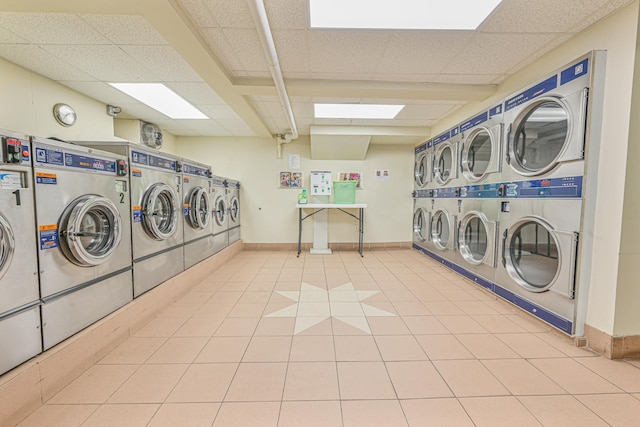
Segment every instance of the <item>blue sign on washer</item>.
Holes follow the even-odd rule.
[[[509,99],[505,103],[505,110],[508,111],[526,102],[544,94],[558,87],[558,80],[557,75],[553,75],[553,76],[544,81]]]
[[[566,84],[588,73],[588,57],[582,61],[566,69],[561,72],[561,85]]]

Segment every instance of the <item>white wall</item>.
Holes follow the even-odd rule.
[[[484,102],[466,106],[435,126],[431,135],[436,135],[456,125],[481,110],[492,106],[523,87],[592,50],[607,50],[607,59],[601,135],[592,136],[601,140],[599,153],[589,153],[599,157],[599,169],[592,186],[597,192],[586,197],[596,197],[593,230],[584,230],[593,241],[593,256],[589,261],[591,266],[589,277],[582,277],[581,286],[586,285],[589,289],[586,323],[609,334],[640,334],[640,309],[630,310],[628,304],[626,310],[616,312],[617,300],[621,299],[617,294],[620,251],[627,151],[629,139],[630,114],[634,66],[636,55],[636,35],[638,24],[638,0],[589,28],[536,61],[501,84],[496,94]],[[640,265],[640,254],[635,240],[635,250],[625,254],[629,266]],[[620,272],[629,280],[637,274],[637,268]],[[637,291],[629,295],[639,296]],[[639,300],[635,299],[636,308]],[[638,288],[636,278],[634,285]]]
[[[215,174],[234,178],[241,181],[243,189],[241,193],[243,238],[247,243],[292,243],[297,241],[297,211],[295,206],[300,189],[278,189],[279,172],[288,170],[288,154],[301,154],[301,170],[304,174],[304,185],[309,191],[309,171],[314,170],[331,170],[335,180],[339,172],[359,172],[363,174],[363,189],[356,191],[356,202],[369,204],[365,211],[364,242],[409,242],[412,238],[412,229],[413,147],[397,145],[371,145],[365,161],[310,160],[310,146],[308,137],[303,137],[283,147],[283,159],[277,159],[275,141],[271,139],[247,138],[231,138],[177,137],[176,149],[178,155],[211,165]],[[329,242],[357,242],[357,224],[355,220],[339,212],[331,212]],[[304,222],[303,242],[312,242],[312,219]],[[391,178],[386,182],[376,180],[374,174],[376,169],[389,169]]]
[[[4,60],[0,58],[0,93],[2,97],[0,104],[0,128],[35,136],[46,137],[55,137],[65,140],[102,139],[113,139],[113,119],[106,114],[106,105],[76,92],[51,80]],[[67,103],[75,109],[78,117],[76,124],[71,127],[64,127],[57,123],[52,113],[52,108],[57,103]]]

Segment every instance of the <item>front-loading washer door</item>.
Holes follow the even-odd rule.
[[[8,221],[0,211],[0,279],[3,277],[9,268],[15,252],[15,240],[13,231]]]
[[[552,291],[570,298],[574,298],[577,243],[578,233],[555,230],[548,222],[541,218],[531,216],[522,218],[506,229],[503,234],[502,251],[503,265],[512,279],[520,286],[529,292],[539,292]]]
[[[420,153],[417,158],[414,167],[414,177],[415,183],[418,188],[422,188],[431,181],[430,167],[431,165],[431,157],[430,153]]]
[[[59,231],[62,251],[69,260],[78,266],[91,267],[105,263],[113,256],[120,243],[122,234],[122,220],[117,207],[114,202],[107,198],[96,195],[85,195],[73,201],[64,211],[59,222]]]
[[[588,92],[588,88],[563,98],[554,96],[540,97],[526,106],[520,113],[510,127],[509,132],[507,162],[520,174],[526,176],[535,176],[548,172],[560,163],[584,158],[585,126]]]
[[[238,199],[235,195],[231,197],[231,198],[228,209],[229,211],[229,215],[230,221],[234,223],[235,224],[238,222],[239,218],[239,201]]]
[[[424,208],[417,208],[414,213],[413,220],[413,241],[420,243],[424,242],[428,240],[430,236],[429,231],[429,221],[427,216],[428,214]]]
[[[205,229],[209,224],[211,216],[210,202],[209,195],[206,189],[198,186],[198,187],[193,188],[187,197],[188,209],[189,213],[187,217],[187,221],[190,226],[195,229]]]
[[[497,226],[496,222],[488,220],[484,214],[480,212],[473,211],[468,213],[460,220],[458,231],[458,246],[460,253],[466,262],[472,265],[479,265],[484,264],[495,268],[496,262],[495,256],[497,237]]]
[[[447,184],[451,179],[456,177],[457,170],[456,169],[455,157],[456,151],[451,143],[444,143],[439,146],[435,154],[433,170],[436,181],[441,185]]]
[[[453,224],[453,217],[444,209],[439,209],[432,215],[430,228],[431,234],[431,238],[434,245],[438,250],[454,249],[455,237],[454,239],[455,228]]]
[[[167,240],[176,232],[178,224],[178,214],[179,210],[178,203],[178,198],[175,192],[169,185],[161,183],[155,183],[144,193],[142,205],[143,226],[147,234],[152,238],[156,240]]]
[[[463,175],[468,181],[475,182],[480,180],[487,176],[488,174],[498,172],[500,167],[500,152],[502,136],[502,124],[491,127],[480,126],[472,130],[466,135],[461,151],[460,165]]]
[[[222,226],[226,224],[227,210],[225,199],[221,194],[216,199],[214,203],[214,217],[215,221],[218,226]]]

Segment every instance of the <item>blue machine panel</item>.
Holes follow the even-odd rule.
[[[588,73],[589,63],[589,59],[587,58],[578,63],[571,66],[561,72],[560,83],[562,85],[566,84]]]
[[[546,80],[506,100],[505,105],[505,110],[508,111],[520,105],[546,93],[554,89],[558,86],[558,76],[554,75]]]
[[[487,121],[488,119],[488,112],[484,112],[464,123],[460,125],[460,131],[464,132],[467,130]]]

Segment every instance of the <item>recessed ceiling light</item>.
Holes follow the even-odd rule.
[[[108,83],[113,87],[136,99],[141,102],[167,116],[173,119],[207,119],[209,118],[196,108],[163,84],[157,83]]]
[[[404,107],[404,105],[359,104],[314,104],[315,118],[332,118],[355,119],[393,119]]]
[[[391,1],[375,0],[309,0],[310,12],[310,28],[390,29],[473,30],[477,28],[496,7],[500,4],[502,0],[395,0]]]

